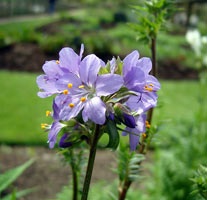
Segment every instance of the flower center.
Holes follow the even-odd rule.
[[[77,96],[75,95],[79,96],[80,100],[80,103],[83,103],[87,101],[87,99],[90,99],[94,97],[95,93],[95,88],[93,87],[87,86],[89,85],[82,85],[84,84],[78,86],[79,90],[77,91],[76,89],[76,93],[77,92],[79,93],[74,95]],[[71,108],[72,108],[76,106],[76,104],[78,104],[77,102],[73,102],[73,101],[67,105]],[[71,86],[72,88],[72,83],[71,85],[69,82],[68,87]],[[64,89],[63,93],[64,95],[64,91],[65,91]],[[65,94],[67,93],[66,91]]]

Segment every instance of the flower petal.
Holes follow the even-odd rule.
[[[72,73],[68,73],[64,75],[57,81],[57,85],[56,83],[58,89],[60,90],[69,89],[68,86],[68,84],[72,84],[70,90],[74,90],[78,89],[78,85],[79,87],[82,83],[79,77],[76,75]]]
[[[120,89],[123,84],[123,79],[120,75],[114,74],[103,74],[105,75],[98,76],[96,83],[96,92],[98,96],[106,96],[112,94]]]
[[[140,91],[140,90],[142,91],[145,84],[145,76],[144,72],[140,69],[136,67],[132,67],[130,71],[129,71],[125,74],[124,79],[125,85],[128,89],[136,91]]]
[[[80,70],[79,72],[81,80],[86,84],[91,85],[93,85],[97,78],[97,75],[101,66],[105,65],[104,62],[95,55],[93,54],[92,54],[85,57],[80,64]]]
[[[128,71],[130,71],[132,67],[136,66],[136,64],[139,58],[139,55],[138,50],[137,52],[136,50],[132,52],[124,58],[123,63],[123,73],[124,77],[126,75]]]
[[[49,146],[50,148],[54,148],[55,142],[56,144],[57,135],[59,132],[65,125],[59,122],[54,122],[51,127],[48,137]]]
[[[59,111],[59,120],[67,121],[75,117],[79,114],[82,109],[84,105],[84,103],[80,102],[80,98],[78,96],[75,98],[71,98],[71,96],[67,95],[58,95],[60,96],[56,96],[55,101],[60,110]],[[73,104],[73,107],[69,105],[69,104]]]
[[[151,108],[156,106],[157,102],[157,94],[154,92],[149,92],[147,93],[138,93],[137,96],[130,96],[126,104],[132,111],[138,113],[136,114],[140,114],[150,109]]]
[[[56,89],[55,80],[50,80],[47,75],[41,75],[37,77],[36,82],[40,90],[38,93],[38,96],[42,98],[45,98],[50,96],[59,92],[57,88]]]
[[[138,60],[137,61],[136,67],[138,67],[139,68],[145,72],[145,74],[147,74],[151,71],[152,67],[152,63],[150,58],[144,57],[142,58],[141,58]]]
[[[70,72],[75,73],[73,74],[78,74],[79,70],[79,67],[80,59],[79,55],[76,54],[72,48],[66,47],[60,50],[62,51],[59,52],[59,56],[60,66],[61,67],[68,70]]]
[[[146,79],[146,83],[148,84],[152,84],[153,86],[153,91],[155,91],[159,90],[161,86],[160,85],[159,81],[157,80],[158,79],[151,75],[148,75]]]
[[[94,123],[99,124],[101,125],[105,123],[106,118],[105,114],[106,110],[106,106],[105,105],[99,97],[95,97],[90,100],[86,102],[82,115],[85,122],[89,120],[88,119],[92,120]]]
[[[43,70],[47,76],[51,79],[52,78],[58,78],[63,72],[60,67],[56,62],[57,61],[52,60],[54,61],[48,61],[44,64],[42,68],[43,68]]]
[[[140,135],[139,137],[139,135],[129,134],[129,138],[130,148],[131,151],[135,151],[139,142]]]
[[[81,44],[80,54],[79,55],[80,61],[81,61],[84,50],[84,44]],[[80,63],[79,62],[79,64],[80,64]]]

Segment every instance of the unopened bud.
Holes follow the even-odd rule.
[[[68,136],[69,136],[66,132],[60,139],[59,143],[59,147],[64,148],[66,148],[72,146],[72,143],[68,141],[66,140],[68,140]]]
[[[123,122],[127,127],[131,128],[135,128],[136,126],[136,122],[134,118],[135,117],[131,115],[126,113],[123,113],[124,122]]]

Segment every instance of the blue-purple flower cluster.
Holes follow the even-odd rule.
[[[54,60],[46,62],[43,66],[44,74],[37,77],[37,83],[40,90],[37,95],[42,98],[48,97],[54,95],[53,106],[53,111],[46,114],[53,116],[53,123],[49,125],[42,124],[49,131],[48,140],[50,148],[54,148],[58,134],[62,128],[64,133],[58,144],[62,147],[73,145],[73,140],[68,139],[66,132],[78,132],[83,133],[83,125],[93,123],[104,127],[108,120],[111,120],[118,124],[125,124],[125,129],[122,135],[129,135],[130,141],[130,146],[131,150],[135,150],[139,141],[140,134],[145,132],[146,126],[146,112],[157,104],[157,96],[156,91],[160,89],[160,84],[156,78],[149,74],[152,67],[151,59],[144,57],[140,59],[138,51],[133,51],[122,60],[113,58],[110,62],[106,63],[92,53],[83,58],[84,45],[81,45],[80,55],[76,54],[72,48],[63,48],[59,53],[59,60]],[[73,127],[69,126],[71,121],[74,122]]]

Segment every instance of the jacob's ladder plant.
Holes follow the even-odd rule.
[[[48,142],[50,148],[54,148],[57,142],[60,149],[65,149],[69,151],[85,142],[89,148],[89,155],[85,178],[81,192],[81,200],[87,200],[89,189],[98,142],[101,137],[106,134],[109,136],[109,141],[105,148],[110,148],[114,150],[118,147],[120,138],[119,134],[121,129],[122,135],[129,135],[129,140],[130,150],[135,151],[139,143],[139,139],[146,129],[146,112],[151,108],[156,106],[157,100],[157,96],[156,92],[160,89],[160,84],[156,78],[148,73],[151,71],[152,65],[151,60],[146,57],[140,58],[137,50],[133,51],[122,60],[113,58],[107,63],[103,61],[94,54],[90,54],[83,58],[84,46],[81,45],[80,53],[76,54],[72,48],[67,47],[62,49],[59,53],[59,59],[46,62],[43,66],[44,74],[37,77],[37,83],[40,90],[37,95],[42,98],[45,98],[53,95],[52,111],[46,111],[46,115],[51,117],[53,120],[52,124],[42,124],[42,128],[48,131]],[[73,194],[73,199],[77,199],[77,194]],[[78,192],[79,190],[73,191]]]

